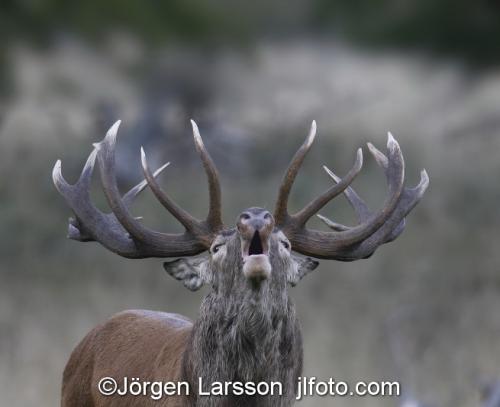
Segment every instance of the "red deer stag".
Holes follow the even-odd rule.
[[[428,185],[428,176],[423,169],[419,185],[411,189],[404,186],[404,160],[397,141],[389,133],[386,156],[369,143],[369,150],[385,173],[388,185],[388,196],[381,210],[372,213],[350,185],[362,168],[362,149],[358,150],[354,165],[342,179],[325,168],[335,184],[294,215],[288,212],[288,198],[298,171],[315,138],[316,126],[314,121],[308,136],[291,161],[282,181],[273,215],[265,209],[252,207],[239,214],[234,228],[224,227],[221,214],[221,192],[217,170],[201,139],[197,125],[192,121],[194,140],[208,179],[209,191],[209,210],[205,220],[196,219],[179,206],[162,189],[155,178],[167,165],[154,172],[150,169],[143,149],[141,155],[145,180],[121,197],[117,184],[115,170],[115,145],[119,122],[113,125],[102,142],[96,143],[76,184],[68,185],[61,173],[61,161],[54,164],[53,179],[56,187],[76,215],[69,220],[69,238],[80,241],[97,241],[110,250],[126,258],[175,257],[180,258],[163,264],[166,271],[190,290],[197,290],[206,283],[211,289],[202,302],[198,319],[194,323],[181,315],[141,310],[124,311],[93,329],[73,351],[63,374],[62,407],[89,406],[289,406],[293,404],[302,367],[302,343],[299,323],[286,287],[295,285],[319,264],[311,258],[350,261],[370,257],[378,246],[393,240],[404,230],[405,217],[420,200]],[[182,234],[168,234],[148,229],[129,212],[132,201],[148,185],[158,200],[186,228]],[[358,225],[346,226],[320,217],[332,230],[328,232],[306,228],[308,220],[341,192],[345,195],[357,216]],[[114,378],[119,384],[138,379],[145,386],[143,395],[102,395],[98,388],[99,381],[106,377]],[[111,209],[111,213],[103,213],[92,204],[89,193],[91,178],[96,158],[98,163],[103,190]],[[235,385],[222,395],[210,388],[215,383],[280,383],[275,393],[264,395],[247,386],[243,392]],[[155,400],[151,395],[153,383],[186,383],[180,394]],[[206,256],[191,257],[206,251]]]

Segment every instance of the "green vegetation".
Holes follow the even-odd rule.
[[[116,30],[130,32],[147,41],[150,45],[181,41],[203,45],[225,44],[240,45],[262,38],[282,38],[286,36],[328,34],[369,46],[388,46],[427,51],[461,58],[476,65],[497,63],[500,58],[500,3],[487,0],[472,1],[462,0],[409,0],[404,2],[389,0],[366,1],[358,0],[304,0],[268,2],[260,0],[254,2],[221,0],[183,0],[161,1],[154,0],[68,1],[58,0],[20,1],[8,0],[0,4],[0,34],[2,38],[25,38],[43,45],[61,33],[71,33],[96,40]]]
[[[382,0],[373,1],[351,0],[318,0],[315,5],[315,18],[319,25],[327,29],[331,29],[368,46],[385,45],[431,51],[437,54],[463,58],[472,64],[486,64],[497,63],[500,58],[500,3],[487,0],[472,1],[462,0],[414,0],[404,1]]]

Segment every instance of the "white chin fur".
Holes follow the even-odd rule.
[[[264,254],[259,255],[254,255],[248,256],[244,258],[243,272],[246,278],[257,279],[261,280],[266,279],[270,276],[271,272],[271,265],[268,256]]]

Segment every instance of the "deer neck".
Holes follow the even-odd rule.
[[[247,398],[239,396],[231,402],[231,396],[227,396],[229,405],[289,406],[294,397],[297,379],[302,370],[302,344],[299,326],[294,307],[285,290],[277,290],[276,284],[270,283],[264,290],[247,290],[240,296],[229,293],[212,292],[203,301],[199,318],[195,324],[184,359],[184,371],[187,380],[197,385],[200,377],[207,386],[214,382],[278,382],[282,384],[282,397]],[[208,397],[206,405],[211,405]],[[197,405],[205,405],[198,401]]]

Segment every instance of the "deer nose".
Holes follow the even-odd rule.
[[[238,218],[237,227],[240,233],[243,237],[251,239],[257,231],[262,239],[267,239],[274,228],[274,219],[268,210],[257,208],[251,208],[243,212]]]

